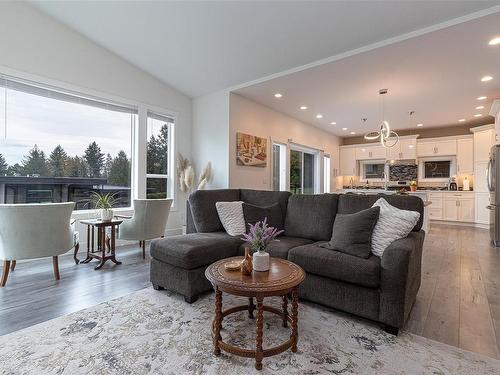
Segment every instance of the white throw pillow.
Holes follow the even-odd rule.
[[[403,210],[397,208],[389,204],[384,198],[380,198],[374,203],[372,207],[380,206],[380,212],[378,220],[374,228],[372,235],[371,249],[372,253],[380,257],[382,257],[384,251],[391,243],[399,239],[407,237],[417,223],[420,217],[420,213],[415,211]]]
[[[230,202],[216,202],[216,208],[220,219],[224,228],[229,235],[234,236],[238,236],[243,234],[246,232],[246,228],[242,206],[243,202],[241,201],[234,201]]]

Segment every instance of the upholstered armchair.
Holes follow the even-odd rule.
[[[120,215],[114,215],[118,218],[124,219],[123,223],[119,226],[118,238],[124,240],[139,241],[143,255],[143,259],[145,259],[145,241],[151,239],[163,237],[165,232],[167,221],[172,203],[172,199],[134,199],[133,205],[134,209],[134,213],[132,217]]]
[[[74,225],[71,221],[71,215],[74,208],[74,202],[65,203],[35,204],[0,204],[0,260],[3,260],[3,272],[0,284],[1,287],[5,286],[10,271],[14,271],[17,260],[22,260],[49,257],[53,257],[53,267],[55,279],[59,280],[58,256],[67,252],[78,245],[77,234],[75,237]]]

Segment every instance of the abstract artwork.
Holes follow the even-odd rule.
[[[267,163],[267,139],[260,137],[237,132],[237,144],[236,148],[237,158],[237,164],[245,166],[266,167]]]

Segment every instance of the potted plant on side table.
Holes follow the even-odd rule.
[[[93,191],[90,193],[90,197],[89,201],[93,204],[94,208],[100,211],[100,217],[103,222],[110,222],[113,218],[113,208],[116,204],[118,200],[114,197],[116,193],[112,193],[102,194]]]
[[[249,231],[250,232],[243,234],[242,240],[247,241],[254,252],[253,257],[253,270],[262,272],[269,270],[269,253],[266,251],[269,244],[273,241],[277,241],[276,237],[284,231],[267,225],[267,217],[265,219],[254,224],[249,224]]]
[[[410,183],[410,189],[412,192],[416,192],[417,190],[417,182],[416,180],[412,180]]]

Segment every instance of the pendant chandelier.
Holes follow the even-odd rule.
[[[389,91],[386,89],[382,89],[378,91],[381,96],[381,107],[382,119],[379,131],[370,132],[365,134],[364,137],[367,140],[375,140],[380,138],[380,142],[382,146],[386,148],[390,148],[396,145],[399,141],[399,137],[397,133],[391,130],[388,121],[385,120],[384,105],[384,95]]]

